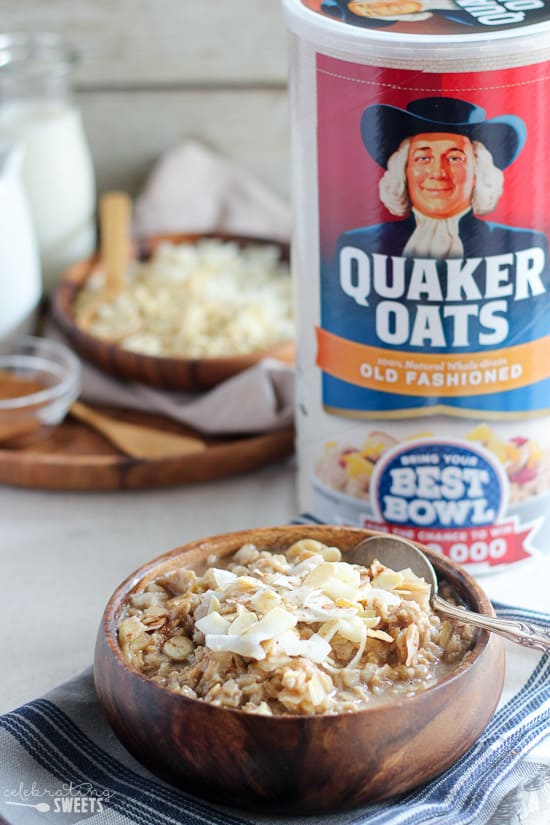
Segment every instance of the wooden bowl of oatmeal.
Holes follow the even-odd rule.
[[[351,807],[400,794],[442,772],[472,746],[488,723],[500,698],[504,673],[503,643],[497,636],[440,620],[426,608],[426,590],[413,574],[355,567],[345,562],[346,552],[371,532],[349,527],[295,525],[242,531],[191,542],[142,566],[119,586],[106,607],[97,640],[94,671],[97,696],[114,731],[130,752],[153,772],[185,790],[234,805],[304,814]],[[480,612],[492,613],[490,601],[473,578],[444,557],[425,551],[457,600]]]
[[[137,243],[128,271],[125,289],[112,299],[103,300],[104,273],[98,255],[73,265],[64,275],[52,296],[52,315],[77,352],[100,369],[116,377],[164,389],[196,391],[208,389],[245,370],[266,356],[292,363],[294,359],[294,331],[288,244],[267,239],[212,233],[159,235]]]

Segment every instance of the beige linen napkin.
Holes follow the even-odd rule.
[[[166,232],[200,232],[217,231],[286,241],[290,238],[291,220],[289,205],[252,175],[230,161],[221,157],[196,141],[187,141],[169,151],[158,161],[135,204],[133,228],[137,237]]]
[[[82,399],[89,402],[103,403],[126,408],[161,414],[192,427],[205,434],[258,433],[290,426],[293,420],[294,394],[294,372],[291,367],[275,359],[266,358],[254,366],[231,378],[209,391],[198,396],[187,393],[162,391],[134,382],[124,382],[108,376],[86,362],[82,361]]]

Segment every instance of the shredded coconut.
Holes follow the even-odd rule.
[[[210,357],[249,353],[292,340],[294,336],[291,280],[288,264],[282,260],[279,247],[273,244],[252,244],[242,247],[235,242],[216,239],[204,239],[194,243],[174,244],[167,242],[160,245],[153,256],[146,262],[132,261],[127,276],[127,289],[113,300],[101,303],[86,328],[89,333],[103,339],[116,342],[125,349],[153,356],[186,357]],[[96,301],[105,283],[105,274],[99,271],[91,276],[77,296],[74,309],[77,324],[82,323],[91,304]]]

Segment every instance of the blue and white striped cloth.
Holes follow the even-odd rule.
[[[313,822],[322,825],[550,825],[550,764],[525,757],[550,734],[550,657],[516,649],[508,659],[514,671],[507,674],[508,694],[511,680],[517,684],[518,662],[528,665],[525,681],[499,709],[477,743],[457,763],[431,782],[393,800],[347,812],[300,818],[262,816],[222,807],[184,793],[159,780],[133,759],[117,740],[102,715],[95,696],[91,670],[47,695],[0,717],[0,821],[13,825],[76,823],[86,822],[90,825],[290,825]],[[550,628],[550,615],[496,605],[498,616],[535,621]]]

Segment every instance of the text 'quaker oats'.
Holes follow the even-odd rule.
[[[293,257],[298,283],[298,390],[297,413],[300,507],[327,521],[390,531],[424,543],[478,573],[527,560],[550,545],[550,320],[550,162],[547,149],[550,126],[550,5],[542,0],[350,0],[282,0],[292,36],[291,82],[293,113],[296,232]]]

